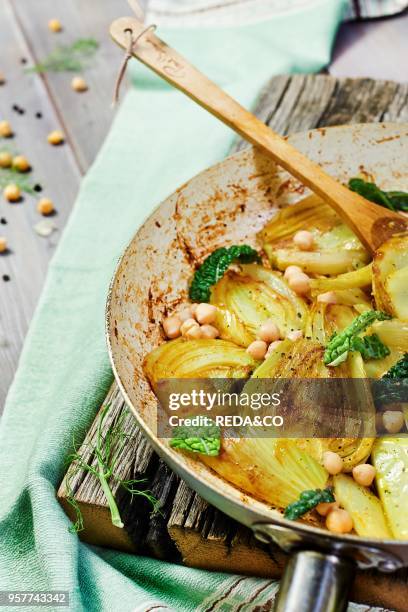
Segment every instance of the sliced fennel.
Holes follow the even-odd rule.
[[[250,374],[257,364],[244,349],[228,341],[207,339],[193,340],[184,341],[183,339],[177,339],[162,344],[151,352],[144,361],[144,371],[153,387],[160,379],[173,378],[227,378],[244,377]]]
[[[349,512],[353,520],[354,529],[358,535],[366,537],[381,538],[392,538],[392,534],[389,528],[379,499],[366,487],[357,484],[353,478],[342,474],[333,477],[334,491],[335,497],[342,507]]]
[[[372,462],[377,471],[376,480],[377,489],[392,533],[395,538],[404,540],[408,540],[408,522],[407,518],[408,500],[408,437],[385,437],[377,440],[373,446],[372,457]]]
[[[239,271],[230,271],[212,288],[211,303],[227,311],[243,324],[250,336],[255,337],[261,325],[269,319],[273,320],[279,328],[282,334],[295,330],[303,328],[307,313],[307,307],[303,299],[297,296],[288,286],[284,279],[278,274],[259,265],[253,264],[240,266]],[[233,323],[226,334],[224,324],[221,332],[230,339],[242,345],[242,329],[234,329]]]

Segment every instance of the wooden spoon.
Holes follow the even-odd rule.
[[[126,17],[119,19],[112,23],[110,30],[113,40],[121,47],[130,51],[132,55],[172,85],[176,87],[226,124],[242,137],[257,147],[327,202],[352,229],[366,247],[372,252],[393,234],[408,230],[408,220],[396,213],[372,203],[350,190],[324,171],[320,166],[309,159],[280,136],[274,132],[188,62],[151,31],[146,31],[146,26],[136,18]],[[129,46],[139,35],[140,37],[131,48]]]

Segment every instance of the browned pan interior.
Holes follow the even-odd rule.
[[[156,438],[156,400],[144,375],[142,365],[144,357],[163,340],[160,323],[166,315],[187,298],[187,288],[195,266],[217,247],[235,243],[256,244],[256,234],[279,208],[290,205],[306,195],[306,191],[298,182],[253,148],[248,148],[199,174],[177,190],[156,209],[137,232],[120,261],[112,283],[107,305],[107,335],[110,354],[115,374],[129,405],[157,452],[203,497],[244,524],[251,525],[258,521],[277,521],[288,524],[276,511],[234,488],[202,464],[170,449],[166,441]],[[408,189],[408,126],[393,124],[367,124],[316,130],[291,137],[291,142],[343,182],[363,170],[373,175],[381,187],[388,189]],[[305,527],[305,531],[320,532],[331,538],[338,537],[318,529]],[[350,540],[360,538],[348,536]]]

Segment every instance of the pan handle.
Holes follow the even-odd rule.
[[[352,560],[335,555],[311,550],[296,550],[290,557],[281,580],[280,587],[274,607],[275,612],[343,612],[347,609],[348,601],[348,596],[356,566]]]

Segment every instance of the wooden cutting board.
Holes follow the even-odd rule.
[[[287,557],[276,547],[272,551],[254,540],[251,532],[211,506],[196,494],[159,459],[141,433],[134,419],[128,410],[114,382],[103,405],[111,404],[104,422],[103,432],[123,414],[123,429],[128,435],[115,472],[121,479],[136,478],[147,478],[146,485],[160,502],[161,512],[151,516],[151,505],[138,496],[132,502],[129,495],[113,486],[125,528],[120,529],[112,525],[105,497],[98,480],[87,472],[79,471],[71,482],[73,494],[82,511],[85,529],[79,535],[86,542],[132,552],[145,554],[194,567],[267,577],[280,577]],[[337,79],[324,75],[283,75],[272,78],[261,93],[255,112],[264,121],[282,135],[312,128],[343,124],[385,121],[408,122],[408,85],[368,79]],[[359,572],[352,595],[353,600],[398,611],[406,609],[408,598],[408,571],[403,570],[391,575],[381,574],[375,571]],[[86,461],[95,461],[90,450],[96,440],[98,421],[97,416],[79,451]],[[66,476],[58,492],[58,498],[69,516],[73,518],[73,507],[67,504]],[[248,145],[241,141],[234,146],[233,151],[239,150]]]

